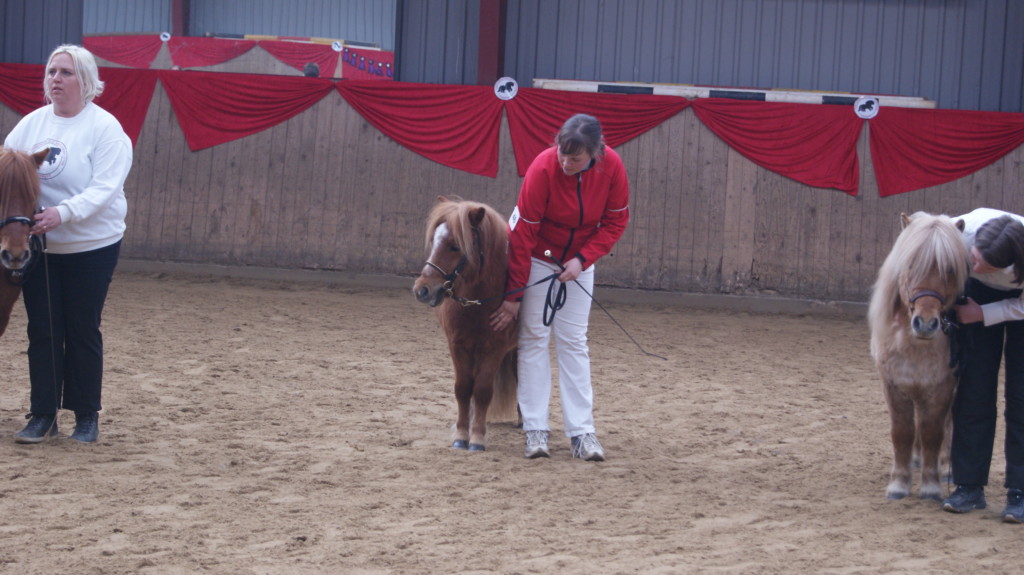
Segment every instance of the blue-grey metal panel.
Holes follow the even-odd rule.
[[[385,50],[395,50],[395,0],[193,0],[190,4],[190,34],[197,36],[208,33],[332,38],[374,44]]]
[[[508,0],[505,73],[528,87],[534,78],[645,82],[869,93],[923,97],[936,101],[939,107],[1024,112],[1024,2],[1015,0]],[[439,81],[428,75],[420,81]],[[430,53],[431,45],[418,47]]]
[[[172,4],[171,0],[87,0],[84,4],[83,34],[88,35],[127,34],[151,34],[171,31],[171,16]]]
[[[59,45],[68,43],[81,44],[82,34],[82,0],[0,0],[0,59],[3,62],[37,64],[45,64],[52,50]]]
[[[476,84],[477,73],[480,11],[479,0],[399,0],[398,9],[400,41],[394,50],[397,72],[396,79],[403,81],[454,84]]]

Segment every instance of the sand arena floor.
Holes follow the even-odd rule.
[[[592,314],[591,345],[598,428],[610,459],[601,465],[571,460],[558,415],[554,417],[552,459],[523,460],[521,432],[508,424],[492,425],[486,453],[454,452],[447,447],[454,413],[450,363],[435,317],[404,288],[121,270],[114,279],[104,321],[107,363],[100,443],[80,446],[66,439],[74,416],[61,415],[61,439],[32,447],[12,443],[28,405],[24,320],[20,302],[0,349],[0,573],[98,573],[591,574],[822,574],[1019,573],[1024,560],[1023,527],[1000,523],[997,514],[1003,504],[1001,426],[987,509],[958,517],[920,499],[885,500],[890,451],[886,409],[869,355],[866,321],[857,313],[779,313],[709,309],[634,296],[604,304],[642,345],[667,360],[644,356],[598,308]]]

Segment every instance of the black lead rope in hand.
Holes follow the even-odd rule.
[[[543,312],[543,325],[547,327],[553,323],[555,315],[565,304],[567,297],[567,290],[564,282],[559,281],[557,274],[552,274],[548,287],[547,295]],[[546,250],[544,255],[557,265],[560,270],[564,272],[565,268],[558,261],[551,257],[551,250]],[[556,292],[553,298],[553,292]]]
[[[557,275],[552,275],[548,290],[548,295],[544,310],[544,325],[549,326],[554,319],[555,313],[564,306],[567,296],[565,284],[559,281]],[[573,281],[611,320],[637,347],[643,354],[668,361],[666,357],[646,351],[632,336],[589,291],[574,279]],[[550,260],[561,270],[565,271],[564,267],[559,261],[552,257],[550,250],[545,250],[544,254]],[[556,282],[559,284],[558,293],[553,301],[551,295]],[[548,314],[549,308],[551,311],[549,318]]]

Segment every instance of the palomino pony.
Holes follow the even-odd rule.
[[[911,487],[911,467],[915,458],[920,457],[921,475],[919,494],[922,499],[941,500],[940,467],[947,469],[951,426],[950,412],[956,387],[950,325],[947,314],[963,291],[969,274],[969,254],[962,238],[963,221],[954,222],[947,216],[918,212],[910,216],[901,214],[903,228],[879,271],[869,306],[868,317],[871,334],[871,353],[880,374],[891,421],[891,437],[894,451],[892,468],[887,493],[888,499],[900,499],[908,495]]]
[[[29,233],[34,221],[32,217],[38,206],[40,189],[38,169],[51,150],[46,148],[32,155],[0,146],[0,264],[4,268],[3,277],[0,281],[0,336],[6,331],[13,307],[20,295],[24,275],[33,259],[32,241]]]
[[[480,203],[442,197],[428,215],[426,230],[426,242],[430,254],[412,289],[416,298],[434,308],[447,339],[455,373],[454,389],[458,407],[452,448],[484,451],[488,416],[497,421],[514,421],[517,417],[517,322],[496,333],[490,326],[490,315],[502,304],[508,267],[506,221],[490,207]]]

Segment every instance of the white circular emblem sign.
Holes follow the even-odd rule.
[[[167,32],[161,32],[160,37],[161,41],[166,42],[168,42],[171,38],[171,34]]]
[[[495,83],[494,90],[496,96],[502,100],[510,100],[515,97],[518,91],[518,84],[512,77],[502,77]]]
[[[332,44],[332,49],[336,52],[341,52],[343,48],[343,46],[342,42],[338,41],[333,41]]]
[[[864,96],[859,98],[858,98],[854,104],[855,113],[862,119],[871,119],[877,115],[879,108],[879,102],[877,97]]]

